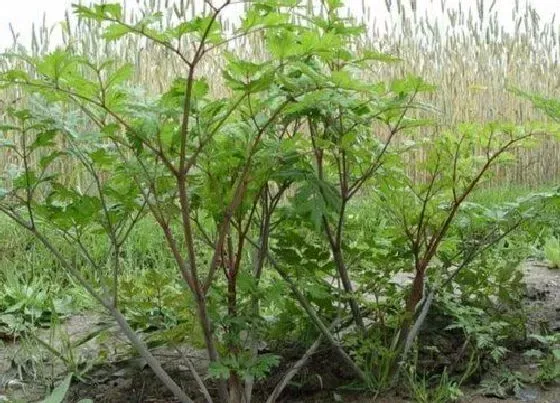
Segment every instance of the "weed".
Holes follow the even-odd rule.
[[[546,239],[544,246],[544,255],[547,261],[550,268],[553,269],[560,269],[560,240],[555,237],[550,237]]]
[[[556,334],[549,335],[531,335],[531,338],[537,341],[541,349],[528,351],[526,354],[538,359],[538,371],[536,375],[535,380],[540,383],[545,385],[560,380],[560,335]]]
[[[481,387],[481,393],[486,396],[494,396],[503,399],[519,393],[524,388],[527,381],[527,377],[516,371],[513,372],[507,369],[503,369],[498,375],[482,382]]]
[[[439,379],[430,382],[425,376],[420,378],[418,376],[413,367],[408,372],[408,381],[410,391],[415,402],[426,403],[439,403],[454,402],[460,399],[463,395],[457,382],[450,379],[445,369],[439,378]]]

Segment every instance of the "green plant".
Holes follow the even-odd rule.
[[[16,157],[20,168],[3,177],[0,210],[36,238],[55,257],[59,265],[114,317],[122,330],[157,375],[180,401],[188,402],[192,399],[169,377],[128,322],[135,323],[134,299],[150,288],[126,280],[123,258],[134,229],[146,215],[156,222],[177,276],[181,277],[188,296],[181,299],[198,322],[218,386],[219,400],[235,402],[250,398],[251,385],[278,363],[274,356],[261,356],[253,346],[263,337],[259,285],[265,276],[265,263],[277,208],[289,187],[294,188],[293,211],[316,227],[336,216],[342,221],[346,203],[375,173],[388,145],[371,136],[370,125],[379,121],[392,135],[415,122],[404,118],[418,92],[433,88],[417,78],[408,78],[377,87],[359,77],[358,68],[394,59],[374,50],[358,55],[351,51],[365,30],[339,15],[340,1],[328,1],[326,15],[293,24],[290,15],[299,8],[295,2],[257,2],[250,6],[237,33],[231,33],[222,28],[219,17],[230,2],[217,7],[210,4],[205,14],[184,22],[158,25],[162,15],[148,12],[139,22],[127,23],[118,3],[75,7],[78,16],[104,26],[103,38],[110,43],[126,36],[140,36],[165,49],[184,64],[186,77],[177,77],[164,93],[153,95],[131,89],[132,65],[90,58],[71,49],[60,49],[40,57],[10,54],[27,68],[4,71],[1,84],[29,92],[29,104],[21,102],[7,109],[7,123],[1,129],[15,135],[16,142],[7,142],[2,146]],[[259,63],[241,58],[232,52],[225,52],[223,76],[230,92],[222,99],[211,96],[207,80],[199,77],[198,67],[215,49],[227,46],[228,37],[246,36],[263,31],[267,45],[268,57]],[[320,317],[286,272],[276,266],[277,272],[286,280],[325,339],[335,346],[361,379],[364,373],[350,358],[323,321],[338,321],[334,317]],[[350,292],[348,273],[341,258],[343,226],[335,220],[323,228],[337,232],[335,238],[327,233],[336,261],[337,274]],[[162,300],[164,287],[175,282],[154,269],[144,272],[157,293],[145,302],[161,312],[171,304]],[[70,162],[80,176],[80,185],[57,175],[54,165]],[[357,300],[351,294],[347,296],[355,322],[363,328]],[[342,163],[344,183],[334,186],[326,181],[336,178],[336,162]],[[326,155],[327,168],[321,159],[308,160],[309,150]],[[187,40],[195,43],[193,53],[187,53],[180,45]],[[93,248],[90,234],[105,240]],[[65,242],[75,249],[59,247]],[[306,136],[305,126],[314,132]],[[201,381],[199,387],[209,393]]]
[[[531,335],[530,337],[535,340],[540,344],[540,349],[527,351],[525,355],[538,358],[538,362],[539,368],[535,378],[536,381],[543,384],[548,384],[556,381],[560,379],[560,336],[557,334],[552,334],[550,335]]]
[[[60,403],[64,402],[72,381],[73,375],[74,374],[70,373],[59,383],[59,385],[54,388],[49,396],[42,400],[41,403]],[[82,399],[77,403],[91,403],[94,402],[90,399]]]
[[[384,178],[380,188],[379,197],[385,203],[406,236],[409,247],[409,263],[414,275],[412,286],[409,292],[396,343],[396,348],[404,357],[408,353],[438,293],[462,287],[458,281],[463,273],[486,251],[491,250],[532,216],[532,205],[514,204],[505,208],[491,209],[469,201],[470,197],[481,184],[490,177],[493,167],[511,162],[513,150],[533,141],[538,134],[529,129],[496,123],[483,126],[469,124],[461,125],[438,135],[429,145],[425,162],[422,166],[427,181],[415,182],[404,171],[395,170]],[[483,156],[475,156],[470,152],[473,148],[486,150]],[[394,372],[398,374],[396,360]],[[415,152],[412,146],[408,152]]]
[[[72,299],[70,296],[64,296],[60,289],[51,289],[57,285],[45,285],[45,278],[41,277],[32,278],[29,283],[14,273],[9,271],[5,273],[5,281],[2,288],[2,298],[0,301],[0,308],[3,312],[0,318],[0,331],[5,334],[11,334],[16,336],[35,326],[43,326],[48,325],[51,321],[52,316],[66,316],[73,312]]]
[[[467,369],[464,377],[467,378],[483,364],[482,360],[489,359],[495,363],[500,363],[508,351],[503,342],[510,339],[508,332],[512,332],[514,328],[510,323],[503,321],[496,321],[495,317],[483,315],[483,311],[479,308],[466,305],[455,304],[449,300],[444,303],[452,316],[454,316],[455,323],[447,326],[446,330],[460,329],[464,332],[465,346],[470,347],[471,363]]]
[[[555,237],[550,237],[545,240],[544,246],[544,254],[548,264],[550,268],[555,269],[560,268],[560,240]]]
[[[517,371],[513,372],[507,369],[503,369],[498,375],[482,382],[481,387],[481,394],[488,396],[494,396],[503,399],[513,395],[517,395],[525,386],[527,382],[527,377]]]
[[[540,51],[554,41],[554,22],[539,17],[537,10],[530,5],[526,7],[512,7],[512,20],[517,22],[514,32],[500,30],[502,23],[492,1],[478,2],[472,17],[461,7],[442,5],[442,12],[425,18],[422,7],[397,6],[395,2],[386,2],[388,16],[397,23],[385,27],[377,12],[365,3],[359,12],[373,34],[367,39],[380,49],[385,49],[401,59],[402,68],[395,68],[391,64],[377,66],[373,69],[365,69],[361,72],[373,79],[389,80],[401,78],[403,71],[422,76],[428,81],[440,84],[439,89],[428,96],[438,110],[444,111],[446,123],[473,121],[485,123],[499,117],[507,121],[518,121],[522,118],[529,121],[544,119],[541,112],[530,108],[504,87],[513,80],[523,83],[533,91],[551,94],[558,71],[554,56],[556,51],[553,46],[543,58]],[[143,45],[141,36],[122,37],[123,46],[92,49],[87,45],[97,40],[101,33],[98,26],[86,20],[77,20],[66,14],[62,35],[65,45],[71,45],[85,52],[90,52],[133,63],[137,68],[136,80],[151,91],[160,91],[175,75],[182,62],[179,58],[167,58],[165,63],[159,63],[166,57],[168,49],[152,47],[149,52],[137,52]],[[555,165],[557,150],[550,142],[538,148],[520,151],[520,157],[525,161],[535,158],[538,163],[519,164],[513,169],[497,169],[493,184],[518,183],[537,185],[543,180],[554,181],[558,173]],[[176,2],[147,2],[148,13],[160,12],[173,18],[188,19],[191,9]],[[30,51],[36,56],[51,50],[56,41],[51,38],[51,27],[41,26],[40,34],[34,35]],[[212,92],[217,93],[228,91],[219,74],[219,64],[202,62],[201,70],[204,74],[212,77]],[[249,58],[259,60],[266,50],[265,38],[253,35],[246,49]],[[410,175],[419,179],[422,174],[415,171],[415,163],[422,160],[422,152],[410,159]],[[244,37],[230,39],[234,49],[246,45]],[[224,23],[237,23],[237,16],[222,15]],[[13,51],[22,46],[14,35]],[[311,14],[319,8],[310,5],[305,12]],[[71,166],[62,167],[69,176],[73,176]],[[9,60],[2,60],[2,68],[12,66]],[[129,15],[134,14],[134,6],[124,11]],[[449,27],[444,36],[440,29],[441,25]],[[158,63],[157,72],[150,68]],[[509,49],[507,56],[501,50],[505,48]],[[518,59],[520,63],[509,63]],[[481,68],[485,75],[479,74]]]
[[[460,399],[463,395],[458,384],[449,378],[446,370],[444,370],[436,384],[427,380],[425,376],[419,379],[415,369],[411,367],[407,374],[408,381],[410,390],[415,402],[428,403],[437,403],[454,402]]]

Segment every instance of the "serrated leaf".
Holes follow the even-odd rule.
[[[302,73],[313,80],[316,85],[321,85],[325,83],[326,81],[326,77],[320,72],[312,68],[312,67],[305,63],[301,62],[297,62],[293,65],[302,71]]]
[[[105,149],[101,148],[100,148],[89,154],[92,161],[97,165],[101,167],[107,167],[112,166],[116,159],[114,155],[109,154]]]
[[[55,130],[47,130],[38,134],[37,135],[34,141],[31,146],[31,150],[34,150],[38,148],[46,147],[50,147],[54,145],[53,139],[56,137],[57,133]]]
[[[206,79],[202,78],[203,79],[199,79],[193,80],[192,89],[192,96],[195,98],[201,98],[207,95],[209,90],[209,85]]]
[[[280,27],[288,23],[289,23],[289,16],[288,14],[271,11],[267,12],[263,12],[262,8],[260,9],[255,7],[248,10],[245,15],[242,21],[241,26],[241,30],[244,32],[248,32],[253,29],[264,27],[271,28],[276,27]]]
[[[14,188],[19,189],[25,189],[34,185],[38,182],[38,178],[34,171],[32,170],[28,170],[28,171],[23,173],[15,178],[13,182]]]
[[[230,375],[230,369],[226,366],[223,364],[219,362],[211,362],[208,368],[208,372],[209,376],[215,379],[228,379]]]
[[[72,5],[75,14],[81,17],[86,18],[92,19],[97,21],[110,20],[116,19],[119,20],[122,16],[122,8],[120,4],[116,3],[112,3],[110,4],[106,4],[96,5],[89,7],[84,6],[75,4]]]
[[[4,73],[0,76],[2,81],[8,81],[12,82],[23,81],[29,81],[29,77],[28,73],[22,70],[15,69],[11,69]]]
[[[390,89],[395,93],[404,93],[404,94],[416,92],[429,92],[434,91],[436,87],[432,84],[428,83],[419,77],[414,76],[410,76],[403,79],[399,79],[395,80],[391,83]]]
[[[385,53],[372,50],[365,50],[361,52],[359,61],[378,61],[390,63],[399,62],[403,60],[390,54]]]
[[[37,71],[55,81],[58,81],[62,76],[76,67],[78,62],[78,58],[70,53],[60,49],[58,49],[46,55],[36,63],[36,67]]]
[[[54,161],[60,156],[65,155],[65,153],[60,151],[56,151],[43,156],[40,159],[40,167],[44,170]]]
[[[109,78],[106,85],[108,90],[113,86],[121,84],[131,78],[134,72],[134,66],[130,63],[126,63],[110,74]]]
[[[220,21],[214,18],[210,15],[206,16],[198,16],[190,21],[182,23],[165,31],[164,35],[170,36],[175,39],[180,39],[183,35],[190,34],[194,34],[199,41],[204,37],[207,42],[215,44],[219,44],[223,40],[222,33],[221,35],[222,29]]]
[[[109,41],[113,41],[117,40],[130,33],[133,32],[131,28],[127,26],[120,23],[114,23],[105,28],[105,30],[101,37]]]
[[[267,47],[270,52],[274,56],[278,59],[283,60],[288,54],[293,53],[294,47],[296,43],[296,39],[292,33],[285,31],[280,32],[276,32],[272,31],[267,35],[266,42]]]

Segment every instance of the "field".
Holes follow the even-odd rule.
[[[17,43],[0,56],[0,399],[11,402],[368,402],[488,402],[498,399],[549,402],[560,400],[560,197],[558,64],[560,41],[554,22],[544,24],[532,8],[514,8],[515,32],[505,32],[494,10],[495,2],[476,1],[475,14],[441,5],[441,20],[419,14],[407,4],[385,2],[392,21],[381,27],[364,2],[360,19],[348,17],[343,0],[310,1],[192,2],[146,1],[141,11],[117,3],[75,7],[65,16],[62,44],[52,46],[48,26],[36,30],[29,50]]]

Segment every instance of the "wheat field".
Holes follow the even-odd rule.
[[[494,10],[496,1],[477,0],[474,10],[446,7],[446,0],[431,0],[432,6],[438,8],[438,17],[423,15],[417,11],[415,0],[385,0],[386,11],[392,17],[382,22],[366,0],[358,0],[361,4],[360,21],[366,25],[368,34],[362,45],[389,53],[401,59],[399,63],[380,64],[375,70],[364,72],[374,80],[388,80],[410,74],[417,75],[437,85],[437,90],[426,99],[435,109],[435,114],[442,125],[451,127],[458,122],[503,120],[520,124],[547,120],[528,103],[509,91],[509,86],[548,96],[556,96],[560,85],[560,34],[553,19],[545,24],[534,8],[520,6],[518,0],[512,11],[513,31],[505,30]],[[68,12],[64,19],[61,45],[100,59],[109,57],[131,62],[136,66],[135,80],[150,91],[161,92],[171,80],[185,71],[181,61],[155,45],[137,37],[129,36],[124,40],[111,44],[100,42],[99,28],[84,21],[77,20]],[[532,186],[554,182],[560,172],[560,146],[557,141],[551,139],[535,149],[520,151],[516,165],[497,172],[493,182],[522,184]],[[162,25],[178,19],[188,19],[206,9],[204,4],[186,0],[137,0],[125,6],[127,19],[132,22],[139,18],[138,8],[164,13]],[[258,35],[234,40],[228,45],[252,59],[266,58],[264,43]],[[52,49],[51,27],[44,25],[33,28],[31,46],[26,51],[34,55],[40,55]],[[224,95],[225,89],[218,79],[222,60],[218,51],[207,59],[200,74],[212,77],[212,92],[216,95]],[[236,15],[242,12],[243,5],[240,1],[221,23],[228,29],[235,30]],[[0,98],[0,116],[3,107],[19,97],[16,93],[4,93]],[[320,0],[307,0],[307,13],[321,12]],[[0,58],[0,70],[15,67],[11,58]],[[11,161],[9,155],[0,154],[0,169],[5,169]],[[20,52],[22,47],[15,40],[11,51]],[[430,128],[431,133],[419,133],[419,135],[432,135],[438,131]],[[59,167],[70,174],[71,167]],[[423,159],[420,153],[416,158]]]

